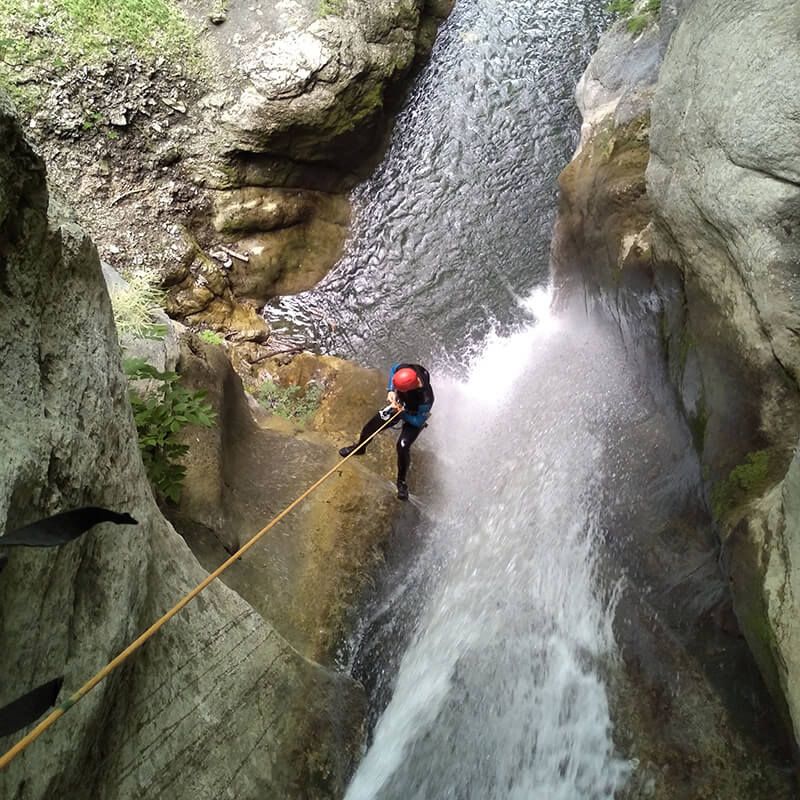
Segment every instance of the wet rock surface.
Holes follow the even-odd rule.
[[[785,478],[798,438],[798,350],[796,332],[800,310],[796,267],[800,260],[800,240],[796,223],[800,200],[800,162],[795,144],[800,133],[800,112],[795,94],[786,90],[800,77],[800,54],[794,45],[800,14],[797,5],[744,3],[733,8],[704,0],[690,6],[670,45],[653,102],[650,162],[646,182],[656,210],[655,258],[678,269],[682,285],[667,327],[670,362],[696,437],[723,546],[723,562],[731,579],[737,617],[777,703],[788,706],[797,740],[800,678],[797,646],[797,579],[792,556],[798,531],[786,509],[793,507],[794,482]]]
[[[338,448],[353,437],[384,394],[381,376],[330,357],[325,359],[307,354],[292,359],[301,362],[274,371],[289,386],[306,386],[312,380],[325,389],[319,406],[307,422],[293,422],[248,405],[241,383],[220,347],[191,340],[184,344],[179,369],[186,386],[204,389],[217,412],[219,428],[187,432],[187,480],[179,505],[167,513],[203,564],[210,569],[217,566],[339,461]],[[305,656],[330,663],[345,632],[349,609],[356,605],[383,558],[383,549],[396,524],[398,505],[393,487],[394,442],[383,441],[372,447],[366,457],[348,462],[240,560],[226,574],[223,580],[262,614]]]

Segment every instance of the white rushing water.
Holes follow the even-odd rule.
[[[296,298],[283,298],[272,312],[309,329],[317,343],[375,366],[401,359],[431,366],[437,398],[432,422],[414,449],[435,449],[439,484],[415,572],[423,575],[416,593],[402,590],[381,608],[387,650],[404,646],[391,639],[400,619],[420,617],[397,671],[390,700],[348,793],[347,800],[598,800],[611,797],[626,776],[626,765],[614,756],[604,674],[615,666],[608,587],[599,587],[595,559],[604,440],[611,416],[624,408],[629,391],[619,386],[619,346],[585,322],[553,319],[546,292],[533,290],[547,280],[549,243],[556,202],[556,178],[575,145],[579,123],[572,95],[602,23],[602,0],[459,0],[395,127],[386,157],[374,176],[356,191],[353,230],[343,259],[317,289]],[[464,372],[452,381],[442,376],[456,364]],[[378,655],[370,678],[387,671]]]
[[[617,384],[621,354],[607,336],[584,321],[554,319],[547,310],[547,294],[539,290],[530,301],[539,321],[507,337],[491,336],[460,382],[438,382],[434,417],[427,435],[439,453],[443,488],[431,512],[436,521],[427,537],[441,569],[417,630],[401,662],[392,699],[378,723],[373,741],[348,791],[347,800],[430,800],[439,798],[563,800],[611,798],[626,776],[626,766],[614,757],[607,696],[601,672],[614,661],[609,593],[598,588],[594,553],[603,444],[600,419],[624,409],[627,388]]]

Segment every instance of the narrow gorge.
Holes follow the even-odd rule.
[[[0,4],[0,392],[6,410],[0,434],[0,626],[0,751],[7,752],[32,726],[9,728],[16,699],[54,679],[64,716],[0,771],[2,798],[252,798],[634,800],[789,800],[798,796],[798,619],[793,558],[798,537],[798,271],[800,267],[800,3],[708,0],[289,0],[275,4],[181,0],[97,4],[44,0],[40,5]],[[388,366],[403,359],[427,365],[437,393],[433,416],[414,448],[408,504],[394,496],[394,436],[382,434],[367,456],[340,464],[337,452],[383,402]],[[13,547],[35,521],[89,506],[131,516],[123,525],[107,521],[59,546]],[[79,703],[69,696],[228,558],[231,567]],[[236,556],[248,539],[328,470],[332,475],[252,549]]]

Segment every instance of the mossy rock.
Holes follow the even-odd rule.
[[[737,509],[751,500],[761,495],[777,478],[774,474],[773,456],[769,450],[757,450],[747,454],[744,461],[734,468],[724,480],[717,482],[711,493],[712,507],[716,518],[721,521],[727,518]]]

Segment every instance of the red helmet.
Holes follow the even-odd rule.
[[[412,390],[418,387],[419,379],[417,374],[414,369],[406,367],[396,371],[392,379],[392,383],[395,390],[403,392]]]

